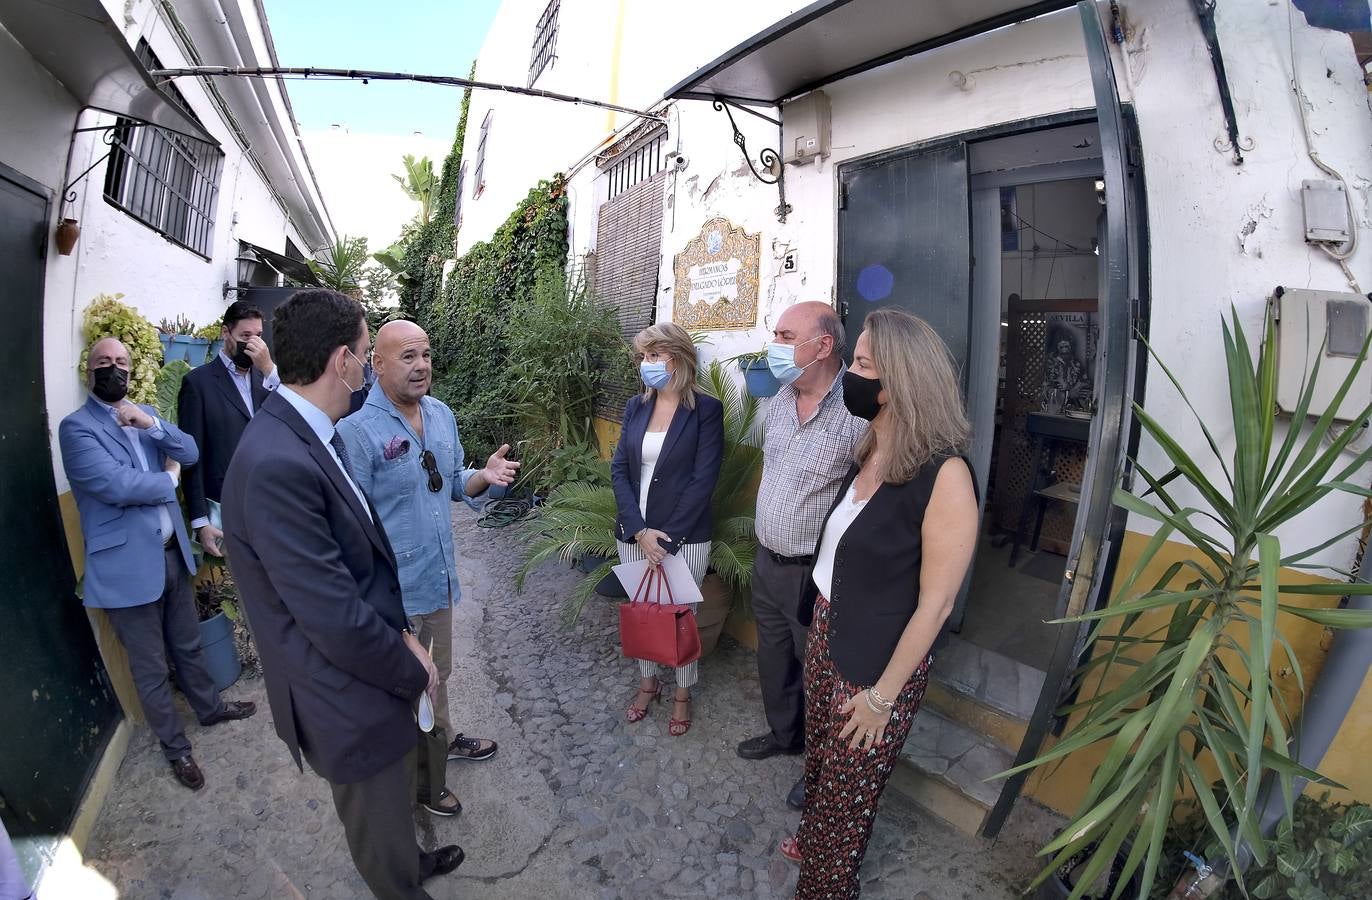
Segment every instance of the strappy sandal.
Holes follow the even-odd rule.
[[[683,719],[671,718],[669,722],[669,726],[668,731],[671,736],[678,737],[685,735],[690,729],[692,722],[690,718]],[[674,703],[682,703],[691,704],[691,698],[689,697],[684,700],[678,698],[674,698]]]
[[[662,684],[659,682],[654,690],[639,688],[638,695],[647,695],[648,700],[643,707],[631,704],[625,712],[625,718],[630,723],[637,723],[646,717],[648,713],[648,704],[661,700]]]
[[[784,839],[780,842],[779,849],[782,856],[792,863],[800,864],[804,861],[797,841],[793,835]]]

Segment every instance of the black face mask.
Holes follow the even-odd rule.
[[[253,361],[246,351],[247,346],[247,342],[239,340],[236,344],[236,352],[232,355],[231,359],[235,366],[240,369],[248,369],[252,367]]]
[[[94,370],[92,390],[96,397],[105,402],[112,404],[123,400],[127,394],[129,373],[112,364]]]
[[[881,405],[878,400],[878,396],[882,389],[880,379],[872,379],[861,377],[850,370],[844,373],[843,386],[843,398],[845,406],[852,415],[870,421],[874,419],[880,411]]]

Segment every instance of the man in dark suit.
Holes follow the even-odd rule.
[[[208,552],[222,557],[222,530],[210,522],[208,501],[220,502],[225,474],[246,425],[280,381],[267,344],[263,339],[263,315],[258,307],[241,300],[230,305],[224,315],[221,333],[221,352],[187,374],[182,381],[178,401],[178,426],[194,439],[201,452],[198,464],[185,468],[183,490],[191,526]]]
[[[375,510],[348,474],[346,450],[333,425],[348,411],[350,394],[359,388],[370,342],[359,303],[331,290],[306,290],[293,295],[274,315],[274,342],[282,383],[248,425],[226,475],[222,502],[228,559],[257,643],[277,732],[299,765],[302,755],[329,784],[356,866],[373,893],[384,900],[427,900],[421,881],[454,870],[464,857],[456,844],[426,854],[415,843],[412,804],[416,791],[417,734],[413,703],[427,690],[432,698],[437,682],[437,670],[407,625],[394,555]]]
[[[255,714],[252,702],[223,702],[204,663],[190,579],[195,564],[175,493],[182,466],[196,463],[197,444],[175,426],[160,419],[152,407],[133,404],[127,398],[131,358],[126,346],[111,336],[94,343],[88,357],[88,385],[92,391],[85,404],[60,422],[59,437],[63,464],[79,509],[85,552],[83,603],[88,607],[103,609],[125,650],[147,722],[159,739],[178,782],[195,791],[205,785],[175,708],[168,675],[168,660],[175,663],[178,681],[197,718],[206,726]]]

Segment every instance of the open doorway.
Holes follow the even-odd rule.
[[[974,224],[974,294],[986,304],[995,299],[995,383],[982,388],[982,406],[993,395],[991,410],[979,410],[984,491],[983,530],[969,586],[960,638],[1040,671],[1048,668],[1054,645],[1053,627],[1044,623],[1055,618],[1079,504],[1089,445],[1090,420],[1096,409],[1096,366],[1100,336],[1098,306],[1102,204],[1100,179],[1091,175],[984,188],[973,192],[973,203],[995,200],[998,226],[993,236]],[[976,284],[984,276],[999,286]],[[1043,177],[1041,170],[1020,176]]]

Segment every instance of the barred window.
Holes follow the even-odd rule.
[[[463,161],[460,165],[457,176],[456,187],[456,199],[454,211],[453,225],[455,230],[460,229],[462,220],[463,191],[467,168],[467,162]]]
[[[663,152],[665,148],[666,129],[660,129],[634,148],[625,153],[606,170],[606,174],[609,190],[607,199],[613,199],[626,190],[641,182],[649,179],[663,169]]]
[[[104,197],[110,203],[176,243],[204,257],[210,258],[223,153],[213,144],[121,117],[112,132],[111,151],[105,179]],[[145,39],[139,41],[136,52],[139,61],[148,69],[163,68]],[[199,121],[176,88],[168,84],[164,89],[185,115]]]
[[[472,196],[475,200],[481,193],[484,188],[484,169],[489,133],[492,125],[493,109],[487,111],[482,123],[477,151],[477,155],[474,172]]]
[[[555,57],[560,0],[551,0],[538,21],[533,42],[529,70],[528,86],[532,87],[539,76]]]

